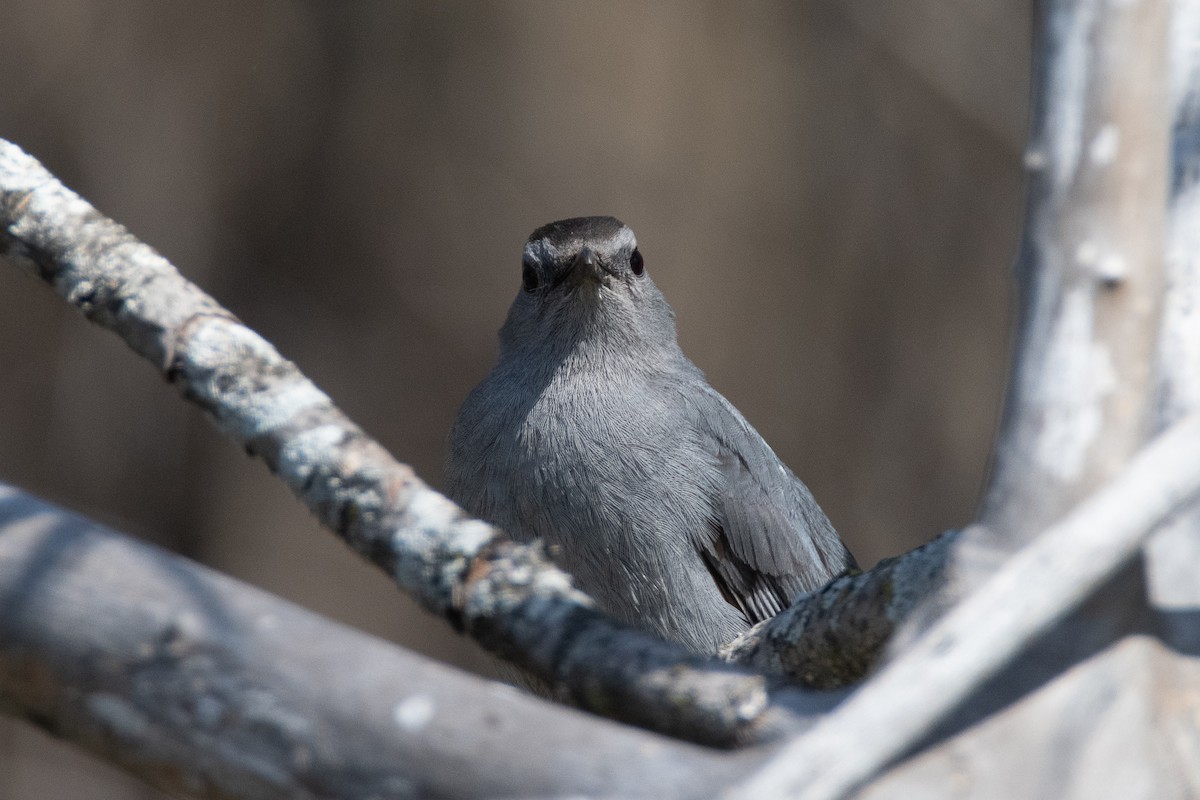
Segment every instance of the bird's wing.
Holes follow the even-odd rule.
[[[700,436],[716,457],[719,473],[710,531],[699,540],[700,553],[726,599],[754,623],[771,617],[788,606],[797,595],[820,587],[845,570],[856,564],[807,487],[784,465],[757,432],[725,398],[703,382],[702,389],[688,398],[699,405],[693,418],[700,421]]]

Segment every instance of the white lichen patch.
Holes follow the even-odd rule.
[[[1085,239],[1076,246],[1075,253],[1075,258],[1077,263],[1086,268],[1091,269],[1100,257],[1100,249],[1097,243],[1091,239]]]
[[[1110,165],[1115,159],[1119,151],[1120,139],[1120,131],[1116,124],[1112,123],[1104,124],[1093,138],[1089,147],[1089,159],[1094,166],[1101,167]]]
[[[428,532],[437,540],[443,536],[437,532],[449,529],[455,518],[462,513],[457,506],[447,498],[431,490],[416,492],[407,509],[415,521],[415,526]],[[493,528],[482,521],[470,520],[453,525],[455,541],[449,544],[450,548],[460,553],[474,555],[493,538]],[[403,531],[397,531],[395,535],[398,539],[407,539],[409,535]],[[401,542],[396,542],[399,548],[407,550]]]
[[[13,143],[0,139],[0,181],[7,191],[30,191],[47,184],[58,182],[38,161]]]
[[[581,605],[591,605],[591,599],[574,588],[571,576],[564,571],[554,568],[544,568],[538,570],[534,576],[536,580],[534,584],[538,593],[553,596],[569,596]]]
[[[191,611],[183,611],[170,617],[167,628],[162,632],[166,642],[163,646],[166,652],[175,657],[186,655],[204,635],[205,627],[205,621],[200,615]]]
[[[1127,278],[1129,271],[1129,264],[1121,253],[1110,251],[1104,255],[1096,265],[1096,274],[1104,283],[1113,284],[1122,282]]]
[[[1039,396],[1035,403],[1044,410],[1043,426],[1037,441],[1035,457],[1040,467],[1051,476],[1065,482],[1077,479],[1085,465],[1088,452],[1102,429],[1102,403],[1116,387],[1116,374],[1108,349],[1094,341],[1094,318],[1091,292],[1086,285],[1068,289],[1055,329],[1049,337],[1050,347],[1046,353],[1041,376],[1033,383]]]
[[[423,694],[416,694],[402,700],[394,706],[392,714],[393,720],[400,729],[408,733],[417,733],[424,729],[433,719],[436,709],[436,705],[430,696]]]
[[[218,401],[226,411],[221,418],[222,423],[231,427],[233,434],[244,440],[256,437],[282,426],[300,414],[314,408],[331,405],[329,397],[297,372],[292,376],[278,374],[278,368],[287,363],[270,343],[253,331],[231,320],[215,316],[194,325],[187,343],[186,359],[183,368],[195,391],[207,400]]]
[[[253,407],[259,422],[259,433],[264,433],[282,426],[295,419],[298,415],[315,408],[330,406],[331,402],[327,395],[306,379],[283,382],[267,391],[253,395],[254,403]]]
[[[1125,280],[1128,275],[1128,264],[1124,256],[1119,252],[1113,249],[1102,245],[1094,239],[1085,239],[1078,244],[1074,253],[1076,262],[1082,267],[1106,284],[1116,284]]]
[[[307,479],[317,465],[336,459],[335,449],[343,440],[347,431],[341,425],[330,423],[302,431],[290,437],[281,449],[278,468],[281,477],[290,485],[299,485]]]

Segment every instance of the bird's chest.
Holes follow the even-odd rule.
[[[694,433],[682,418],[679,399],[653,386],[624,384],[620,389],[600,381],[573,381],[560,385],[552,383],[499,416],[492,451],[502,463],[489,463],[492,508],[507,509],[511,518],[496,521],[521,527],[522,534],[555,542],[569,538],[598,545],[609,540],[623,542],[645,536],[664,509],[695,505],[699,451]]]
[[[555,388],[538,396],[525,414],[511,421],[517,459],[512,475],[525,489],[532,489],[545,500],[556,498],[561,502],[575,496],[592,502],[635,496],[681,463],[688,433],[663,397],[646,391],[605,392],[603,386],[563,389]]]

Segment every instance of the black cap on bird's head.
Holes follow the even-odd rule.
[[[596,241],[621,237],[632,237],[632,231],[622,221],[610,216],[591,216],[564,219],[549,223],[538,228],[529,236],[528,243],[534,243],[544,239],[557,247],[568,247],[572,241]]]
[[[599,284],[606,275],[612,278],[640,277],[644,270],[644,263],[632,230],[618,219],[607,216],[567,218],[544,225],[533,232],[525,245],[522,262],[522,286],[527,293],[557,286],[570,279],[573,284],[589,279]]]

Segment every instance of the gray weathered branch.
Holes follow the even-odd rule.
[[[1095,0],[1045,0],[1037,5],[1031,145],[1027,155],[1030,183],[1025,234],[1017,266],[1021,292],[1021,318],[1006,411],[980,522],[960,535],[928,619],[966,597],[844,705],[796,741],[744,790],[747,797],[841,797],[918,743],[974,689],[1133,557],[1149,528],[1194,491],[1196,442],[1185,446],[1157,468],[1146,468],[1149,454],[1168,454],[1176,435],[1196,436],[1195,416],[1151,446],[1109,488],[1092,497],[1005,563],[1003,559],[1119,471],[1150,433],[1154,384],[1151,373],[1159,333],[1167,169],[1166,38],[1168,3],[1111,4]],[[1125,570],[1106,611],[1117,619],[1121,601],[1141,602],[1137,570]]]
[[[1016,268],[1020,293],[1018,337],[1001,431],[980,521],[1009,552],[1056,519],[1120,469],[1151,433],[1152,374],[1163,284],[1162,272],[1169,130],[1166,94],[1166,2],[1118,4],[1095,0],[1043,0],[1036,8],[1030,143],[1026,156],[1028,191],[1025,226]]]
[[[1008,663],[1014,655],[1065,616],[1116,571],[1134,554],[1153,528],[1200,489],[1200,416],[1199,412],[1183,420],[1148,446],[1111,482],[1009,559],[1001,568],[841,706],[790,744],[737,796],[749,799],[794,798],[813,800],[842,797],[925,737],[958,703]]]
[[[1169,93],[1172,128],[1171,173],[1166,246],[1166,278],[1167,282],[1157,362],[1157,392],[1152,425],[1160,431],[1187,414],[1200,408],[1200,46],[1200,2],[1196,0],[1172,0],[1169,55],[1171,63]],[[1200,505],[1179,516],[1156,535],[1147,547],[1150,590],[1156,602],[1177,607],[1200,607],[1200,515]]]
[[[103,529],[0,483],[0,706],[88,749],[173,795],[188,797],[287,798],[616,796],[669,798],[702,797],[741,760],[555,706],[499,684],[452,670],[350,629],[184,559]]]

